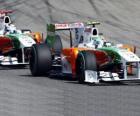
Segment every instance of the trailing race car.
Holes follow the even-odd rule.
[[[33,33],[28,29],[20,30],[16,29],[15,25],[12,24],[10,16],[8,16],[8,14],[14,12],[10,10],[0,10],[0,65],[12,65],[27,64],[29,63],[29,59],[30,49],[33,44],[40,43],[42,40],[40,33]]]
[[[127,47],[119,44],[120,45],[112,45],[112,43],[105,40],[101,34],[100,36],[98,29],[94,26],[100,23],[96,22],[76,22],[76,23],[54,24],[49,24],[47,27],[47,32],[48,32],[47,36],[46,43],[38,45],[33,45],[31,52],[30,63],[30,69],[33,76],[38,76],[47,74],[52,75],[56,74],[57,75],[71,75],[72,78],[77,78],[81,84],[82,83],[86,82],[93,83],[98,83],[102,81],[128,81],[139,80],[140,78],[140,60],[138,56],[128,49],[131,47]],[[70,47],[68,48],[63,48],[60,36],[56,33],[60,31],[61,30],[68,30],[70,33]],[[137,77],[135,78],[129,77],[127,74],[127,68],[129,64],[129,63],[133,63],[135,68],[137,69]],[[75,33],[74,42],[72,38],[73,36],[73,31]]]

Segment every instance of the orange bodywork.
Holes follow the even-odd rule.
[[[136,53],[136,47],[132,45],[124,44],[123,44],[122,48],[124,48],[134,53]],[[128,67],[127,66],[127,70],[128,74],[132,75],[133,73],[133,67],[131,63],[130,63]]]
[[[0,52],[4,53],[11,50],[13,47],[12,40],[7,37],[5,37],[1,36],[0,39]]]
[[[65,50],[64,48],[62,52],[65,57],[66,55],[66,58],[71,65],[72,70],[72,74],[75,75],[76,75],[76,64],[75,66],[76,62],[77,56],[80,50],[81,51],[86,49],[84,48],[65,48]]]
[[[132,45],[124,44],[123,44],[122,48],[128,49],[130,51],[134,53],[136,53],[136,47]]]
[[[62,50],[63,55],[67,57],[66,58],[71,65],[72,71],[72,75],[75,76],[76,74],[76,61],[79,51],[89,51],[93,52],[94,55],[95,53],[97,65],[100,65],[108,61],[108,57],[106,53],[102,51],[98,50],[93,50],[86,48],[66,48]]]
[[[41,43],[43,40],[42,36],[41,36],[40,32],[32,32],[31,34],[37,43]]]

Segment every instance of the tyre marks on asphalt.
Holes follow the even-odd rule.
[[[140,41],[139,40],[140,32],[140,28],[138,19],[140,18],[138,14],[139,6],[138,7],[139,1],[134,2],[130,0],[126,1],[117,1],[117,2],[113,0],[89,0],[86,2],[83,0],[74,2],[72,1],[67,2],[66,0],[62,1],[62,0],[59,1],[59,4],[57,0],[47,1],[49,0],[35,0],[37,1],[31,0],[26,1],[24,0],[19,1],[15,0],[13,1],[7,0],[9,1],[1,1],[1,5],[0,3],[1,8],[5,8],[10,9],[17,10],[16,15],[18,17],[16,22],[19,27],[22,28],[30,28],[34,31],[38,31],[46,33],[46,26],[44,26],[44,24],[52,22],[60,22],[73,21],[89,19],[97,19],[103,22],[102,30],[107,37],[111,37],[111,39],[115,39],[114,41],[125,43],[131,43],[137,46],[139,46]],[[70,5],[71,7],[66,7]],[[86,5],[85,7],[83,6]]]

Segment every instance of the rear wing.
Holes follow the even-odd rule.
[[[85,27],[83,22],[76,22],[74,23],[59,23],[51,24],[47,24],[47,37],[48,41],[54,41],[55,37],[55,31],[64,30],[68,30],[70,33],[70,45],[72,48],[72,43],[73,45],[72,40],[72,30],[75,29],[73,30],[80,29],[84,29],[84,27]]]
[[[75,39],[78,40],[80,39],[83,32],[86,26],[93,25],[91,26],[95,27],[95,25],[99,25],[100,23],[96,21],[88,21],[86,22],[81,22],[67,23],[61,23],[47,24],[47,39],[49,39],[49,41],[53,41],[55,38],[55,31],[58,31],[61,30],[59,31],[64,30],[69,30],[70,34],[70,45],[72,48],[73,44],[72,39],[73,41],[72,36],[72,32],[74,29],[75,33]]]
[[[59,23],[51,24],[47,24],[47,31],[55,32],[57,30],[67,30],[79,28],[83,28],[88,25],[93,25],[91,26],[95,27],[95,25],[99,25],[100,23],[101,22],[93,21],[87,21],[85,22],[81,22],[67,23]]]
[[[0,10],[0,17],[4,17],[6,15],[10,13],[13,13],[13,10]]]

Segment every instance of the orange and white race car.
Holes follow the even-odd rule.
[[[98,83],[102,81],[126,81],[140,80],[140,60],[138,56],[129,50],[124,48],[129,48],[127,47],[123,47],[123,45],[112,45],[111,42],[107,42],[99,32],[98,28],[94,26],[100,23],[99,22],[95,22],[91,21],[93,22],[87,22],[65,23],[51,24],[47,25],[47,34],[46,43],[41,44],[37,45],[33,45],[31,52],[30,63],[30,69],[33,76],[38,76],[47,74],[52,75],[71,75],[72,78],[77,78],[81,84],[82,83],[86,82],[93,83]],[[66,30],[70,32],[70,39],[66,39],[70,41],[70,47],[63,48],[61,40],[61,38],[58,34],[61,30]],[[127,72],[127,68],[131,62],[132,63],[134,64],[136,69],[137,69],[137,76],[136,78],[132,78],[128,77]],[[73,38],[74,35],[74,40]]]

